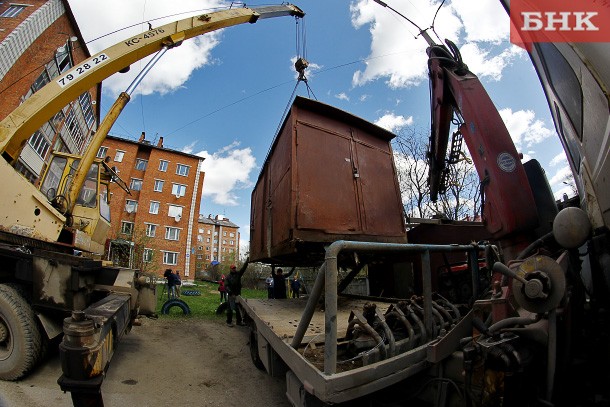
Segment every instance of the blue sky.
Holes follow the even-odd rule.
[[[281,17],[233,27],[193,39],[166,54],[140,85],[110,134],[136,139],[145,130],[150,141],[163,135],[165,146],[206,157],[204,168],[206,175],[200,214],[224,214],[240,227],[243,243],[249,239],[250,194],[296,83],[293,61],[297,53],[297,27],[293,17]],[[425,44],[422,38],[414,38],[418,31],[404,20],[370,0],[307,0],[296,4],[308,14],[298,29],[305,25],[305,55],[311,64],[307,74],[310,86],[318,100],[337,107],[394,131],[407,127],[428,131],[430,119]],[[557,195],[561,195],[566,187],[562,182],[569,171],[540,84],[527,54],[508,42],[509,20],[498,0],[447,0],[437,15],[434,28],[441,38],[448,38],[457,43],[467,64],[481,79],[501,114],[520,153],[540,161]],[[220,1],[184,0],[177,2],[157,0],[103,1],[69,0],[86,41],[133,24],[187,11],[199,14],[228,4]],[[429,26],[440,2],[429,0],[387,0],[389,4],[424,28]],[[113,75],[103,83],[102,116],[143,66],[143,62],[134,64],[130,73]],[[88,44],[90,51],[96,53],[136,32],[146,31],[146,25],[140,25],[129,31],[121,31]],[[153,20],[154,27],[188,15],[184,14],[167,20]],[[307,97],[306,86],[299,84],[296,93]]]

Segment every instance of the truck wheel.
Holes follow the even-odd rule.
[[[161,313],[165,315],[169,314],[171,308],[176,307],[180,308],[185,316],[191,313],[190,307],[183,300],[177,299],[170,299],[164,303],[161,309]]]
[[[41,335],[36,322],[36,318],[32,309],[22,296],[12,287],[0,284],[0,380],[16,380],[25,376],[36,364],[41,357],[42,347]]]
[[[250,324],[250,340],[249,342],[251,359],[255,367],[260,370],[266,370],[259,356],[258,347],[258,335],[255,324],[253,321]]]

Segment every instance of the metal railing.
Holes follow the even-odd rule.
[[[422,272],[424,323],[426,331],[430,334],[435,323],[433,315],[432,288],[432,275],[430,265],[430,254],[444,252],[464,252],[468,253],[469,262],[472,268],[472,280],[473,294],[475,298],[479,292],[479,271],[478,254],[482,247],[478,245],[446,245],[402,244],[347,241],[335,241],[326,250],[325,260],[320,268],[291,345],[295,350],[300,346],[313,316],[315,309],[324,289],[325,295],[325,349],[324,374],[329,375],[336,373],[337,361],[337,336],[338,264],[337,259],[340,252],[346,250],[358,251],[370,253],[375,252],[413,254],[419,253],[421,258]]]

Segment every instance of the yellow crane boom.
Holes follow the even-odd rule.
[[[15,171],[11,165],[18,157],[27,139],[58,111],[85,91],[113,74],[162,49],[178,46],[185,40],[216,30],[244,23],[254,23],[260,19],[284,16],[304,17],[304,12],[295,5],[286,5],[230,9],[191,17],[160,26],[130,37],[92,56],[56,78],[33,95],[0,122],[0,153],[6,160],[0,160],[0,173],[6,190],[16,193],[0,194],[0,205],[7,214],[0,223],[0,230],[52,242],[56,242],[66,222],[66,218],[49,203],[47,197]],[[100,128],[85,152],[79,171],[72,180],[72,191],[79,190],[99,148],[121,108],[112,109],[118,113]],[[124,106],[128,98],[122,102]]]

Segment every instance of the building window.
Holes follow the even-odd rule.
[[[154,214],[158,214],[159,212],[160,203],[157,201],[152,201],[150,202],[149,213]]]
[[[197,257],[198,260],[200,260],[204,257],[202,255],[198,254]]]
[[[0,17],[5,17],[10,18],[15,17],[19,14],[24,10],[26,6],[24,5],[10,5],[7,10],[5,10],[1,15],[0,13]]]
[[[165,239],[170,240],[179,240],[180,233],[180,229],[178,228],[170,227],[166,227],[165,238]]]
[[[211,231],[209,230],[207,230],[207,234],[210,235],[211,233]]]
[[[136,170],[145,171],[147,167],[148,161],[149,160],[140,159],[136,159],[135,168]]]
[[[34,82],[31,87],[33,93],[37,92],[40,89],[46,85],[49,81],[49,76],[46,70],[44,70],[41,74]]]
[[[159,171],[164,172],[166,172],[168,167],[168,161],[164,160],[160,160],[159,165]]]
[[[68,70],[74,65],[71,58],[71,52],[68,52],[67,48],[70,44],[66,44],[58,48],[58,49],[55,55],[55,59],[60,73],[66,72]]]
[[[222,241],[223,246],[224,245],[226,245],[226,241],[227,242],[224,238]]]
[[[172,186],[172,194],[176,196],[177,197],[185,196],[186,192],[186,185],[173,183]]]
[[[155,237],[156,233],[156,229],[157,225],[153,224],[146,224],[146,236],[149,237]]]
[[[119,150],[118,149],[115,155],[114,160],[116,162],[122,162],[124,157],[125,151]]]
[[[143,255],[143,261],[146,263],[152,262],[153,258],[154,250],[149,248],[144,248]]]
[[[218,236],[218,232],[216,230],[214,233],[214,236]]]
[[[36,132],[29,140],[30,145],[43,160],[49,150],[50,144],[43,135],[40,131],[36,131]]]
[[[126,199],[125,211],[129,213],[133,213],[137,212],[138,204],[138,202],[134,200]]]
[[[198,228],[198,233],[203,234],[204,232],[204,230],[200,228],[199,230]]]
[[[169,205],[168,214],[168,216],[174,218],[183,216],[182,215],[183,208],[182,206],[174,205]]]
[[[163,190],[164,181],[162,180],[157,180],[156,178],[154,185],[154,191],[157,192],[162,192]]]
[[[215,246],[213,249],[213,252],[217,252],[218,250],[217,246],[216,248]]]
[[[231,232],[230,235],[230,237],[235,237],[235,233],[233,232]]]
[[[200,242],[202,242],[203,238],[202,240],[202,236],[198,235],[197,237],[197,241]]]
[[[210,255],[206,255],[205,257],[207,261],[208,260],[210,259]]]
[[[203,246],[198,246],[198,250],[203,250]]]
[[[142,188],[142,180],[140,179],[131,178],[130,189],[136,191],[140,191]]]
[[[218,244],[218,239],[214,239],[213,242],[214,244]]]
[[[210,251],[210,246],[206,246],[206,251]]]
[[[98,150],[97,154],[96,155],[97,158],[104,159],[106,156],[108,149],[108,147],[101,146]]]
[[[88,91],[79,96],[79,102],[84,115],[85,120],[87,124],[88,128],[90,128],[94,125],[95,117],[91,101],[91,96]]]
[[[234,243],[233,239],[232,241],[231,239],[229,243],[231,244],[229,245],[231,245],[235,244]]]
[[[232,249],[231,247],[229,250],[230,253],[233,253],[234,251],[233,247]]]
[[[225,230],[223,233],[223,236],[227,236],[227,232]]]
[[[177,262],[178,252],[174,252],[164,251],[163,254],[163,264],[170,265],[177,265]]]
[[[177,164],[176,170],[176,174],[179,175],[184,176],[188,176],[190,167],[186,165],[182,164]]]
[[[66,120],[63,128],[67,128],[70,135],[75,144],[79,152],[84,145],[85,139],[83,136],[80,126],[79,126],[77,117],[75,113],[75,109],[73,108],[67,113]]]
[[[210,238],[206,238],[206,243],[209,243],[210,242]]]
[[[123,221],[122,220],[121,229],[121,233],[128,235],[131,235],[133,232],[134,224],[133,222]]]

